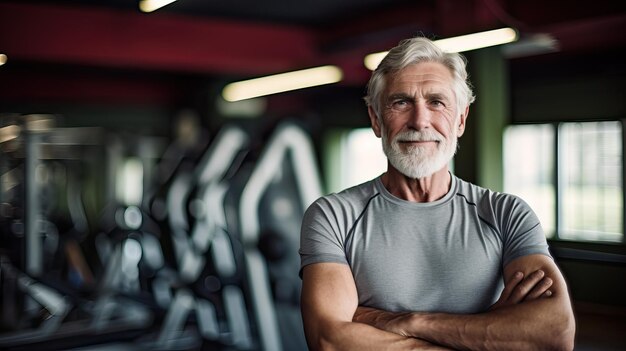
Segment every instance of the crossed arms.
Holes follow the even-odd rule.
[[[303,271],[302,312],[305,331],[310,350],[440,350],[459,349],[482,350],[551,350],[573,350],[575,324],[567,289],[564,279],[553,261],[545,255],[530,255],[515,259],[504,268],[505,288],[497,302],[486,312],[467,315],[439,313],[411,312],[396,313],[358,306],[358,295],[352,274],[348,265],[333,263],[320,263],[306,266]]]

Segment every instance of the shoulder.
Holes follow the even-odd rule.
[[[307,212],[331,211],[350,212],[361,210],[375,197],[379,194],[376,184],[378,177],[376,179],[354,186],[337,193],[332,193],[321,197],[314,202],[307,210]]]
[[[305,212],[302,220],[301,235],[302,242],[308,242],[311,238],[315,237],[318,242],[319,235],[327,238],[334,243],[343,242],[348,235],[349,229],[367,207],[372,198],[376,197],[376,179],[342,191],[338,193],[334,193],[321,197],[311,204]]]
[[[477,216],[491,227],[500,237],[503,242],[504,248],[503,260],[505,264],[516,258],[532,254],[541,254],[550,257],[544,233],[538,218],[529,205],[521,198],[512,194],[497,192],[463,181],[459,179],[457,185],[457,195],[474,206]]]
[[[497,192],[456,178],[457,184],[456,196],[475,208],[479,217],[500,231],[508,232],[523,224],[521,227],[526,228],[533,227],[539,223],[537,216],[528,204],[521,198],[515,195],[501,192]]]
[[[521,198],[512,194],[494,191],[471,183],[456,177],[457,185],[456,195],[464,199],[467,203],[472,204],[482,210],[502,212],[521,211],[526,211],[530,210],[529,205]]]

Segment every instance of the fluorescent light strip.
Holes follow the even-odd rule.
[[[503,28],[501,29],[493,30],[444,39],[435,41],[433,42],[444,51],[449,52],[460,52],[473,50],[512,42],[518,40],[518,34],[516,30],[511,28]],[[380,52],[365,56],[364,63],[369,70],[374,70],[382,60],[386,56],[387,52]]]
[[[435,42],[441,49],[447,52],[457,52],[468,51],[512,42],[517,40],[517,32],[511,28],[503,28],[500,29],[477,33],[450,38],[439,40]]]
[[[142,12],[152,12],[169,4],[177,0],[141,0],[139,4],[139,7]]]
[[[343,76],[341,69],[335,66],[328,65],[319,67],[284,73],[258,78],[228,84],[222,91],[222,96],[226,101],[233,102],[277,93],[339,82]]]

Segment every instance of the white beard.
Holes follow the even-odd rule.
[[[452,129],[452,134],[447,141],[440,133],[430,130],[417,131],[413,130],[403,131],[395,136],[390,144],[388,141],[387,135],[381,122],[381,129],[383,150],[392,166],[409,178],[417,179],[427,177],[444,168],[453,157],[457,149],[457,135],[456,130]],[[403,146],[407,150],[403,151],[399,141],[437,141],[436,149],[433,153],[430,146]]]

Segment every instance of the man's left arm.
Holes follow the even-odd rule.
[[[517,303],[504,303],[483,313],[467,315],[415,312],[395,314],[369,309],[362,310],[355,316],[355,320],[371,324],[379,328],[422,339],[457,349],[486,350],[572,350],[574,346],[575,323],[567,286],[563,277],[553,260],[547,256],[539,254],[518,257],[504,267],[505,290],[517,281],[516,274],[521,271],[525,277],[540,271],[551,281],[550,296],[533,297],[531,292],[520,293],[531,297]],[[511,293],[521,295],[516,290],[524,284],[517,284]]]

